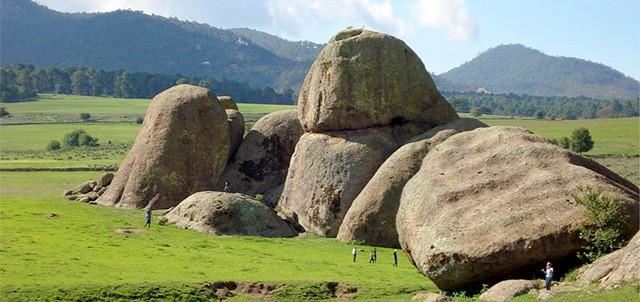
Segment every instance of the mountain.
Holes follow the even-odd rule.
[[[547,55],[537,50],[518,44],[511,44],[498,46],[481,53],[476,58],[438,76],[444,80],[469,86],[475,89],[482,88],[494,93],[505,93],[524,94],[542,96],[565,96],[569,97],[582,96],[599,99],[616,99],[629,100],[638,98],[640,91],[640,83],[635,79],[628,77],[612,68],[601,64],[575,58]]]
[[[104,70],[123,70],[165,74],[206,75],[246,82],[258,86],[270,86],[280,90],[290,88],[298,90],[318,50],[314,48],[299,48],[300,43],[288,41],[272,36],[268,44],[271,49],[280,49],[277,53],[247,38],[250,33],[238,34],[233,31],[220,29],[204,24],[145,14],[139,11],[121,10],[105,13],[61,13],[27,0],[1,0],[0,5],[0,64],[4,66],[16,63],[32,64],[38,67],[52,66],[61,67],[91,67]]]

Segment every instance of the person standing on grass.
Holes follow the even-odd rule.
[[[550,290],[550,288],[553,277],[554,270],[552,266],[551,262],[547,262],[545,268],[541,270],[544,274],[545,272],[545,286],[546,290]]]
[[[357,248],[354,246],[352,250],[353,260],[354,263],[356,260],[357,252]]]
[[[394,249],[393,254],[393,266],[396,267],[397,267],[397,251],[398,250]]]
[[[145,227],[146,227],[150,228],[151,216],[151,210],[149,209],[147,209],[145,217],[146,221],[145,223]]]

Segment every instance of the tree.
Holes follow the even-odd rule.
[[[602,189],[598,188],[584,187],[578,187],[582,195],[571,195],[577,204],[584,206],[584,215],[590,225],[580,227],[580,238],[586,241],[588,245],[584,247],[584,250],[578,253],[579,257],[587,262],[591,262],[599,257],[609,253],[626,245],[627,242],[623,235],[628,226],[628,215],[622,211],[621,197],[616,195],[608,196],[602,195]]]
[[[80,113],[80,118],[83,122],[87,122],[91,117],[92,116],[88,113]]]
[[[570,149],[575,152],[581,153],[586,152],[592,149],[594,145],[594,141],[593,141],[587,128],[582,127],[574,130],[571,136],[571,144]]]
[[[66,134],[63,141],[66,146],[76,147],[79,146],[90,146],[88,147],[98,146],[99,144],[97,143],[98,139],[93,137],[89,135],[83,130],[76,130]]]

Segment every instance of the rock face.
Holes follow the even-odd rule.
[[[627,282],[640,280],[640,261],[638,261],[638,255],[640,255],[640,233],[637,233],[625,247],[610,254],[604,256],[582,269],[579,274],[579,281],[590,285],[592,281],[599,281],[598,287],[604,289],[608,289]]]
[[[245,122],[244,117],[239,111],[231,109],[226,109],[225,111],[228,119],[230,131],[229,130],[230,142],[230,147],[229,156],[233,157],[243,140],[244,133],[245,129]]]
[[[260,202],[246,195],[235,193],[228,193],[209,191],[202,191],[188,197],[166,215],[167,220],[179,226],[192,229],[213,235],[238,235],[272,237],[292,237],[298,234],[271,209]]]
[[[631,233],[638,230],[638,188],[634,185],[593,161],[557,146],[521,128],[511,127],[488,127],[457,134],[435,147],[425,156],[420,169],[406,184],[402,193],[396,221],[400,244],[418,269],[427,276],[442,290],[454,290],[470,284],[497,280],[520,270],[531,269],[538,264],[572,255],[580,249],[583,242],[579,239],[577,229],[586,223],[582,207],[574,203],[571,195],[579,193],[576,189],[580,186],[600,187],[605,194],[616,194],[623,198],[624,208],[630,215]]]
[[[280,205],[287,216],[296,218],[303,227],[325,236],[336,236],[343,218],[351,204],[381,164],[398,146],[394,139],[391,127],[335,132],[330,134],[310,133],[303,134],[296,147],[295,153],[292,158],[284,188],[279,201]]]
[[[361,29],[351,29],[340,32],[331,39],[315,60],[302,85],[298,101],[300,121],[306,132],[322,132],[373,127],[412,121],[432,127],[459,118],[454,110],[440,94],[419,57],[402,41],[389,35]]]
[[[211,189],[227,163],[230,148],[229,125],[225,111],[212,92],[205,88],[189,85],[179,85],[168,89],[154,97],[148,108],[142,127],[128,155],[121,165],[108,189],[97,201],[101,204],[132,208],[168,208],[176,205],[185,198],[195,192]]]
[[[263,117],[257,121],[246,136],[235,154],[225,169],[216,188],[222,190],[225,180],[229,181],[232,192],[238,192],[253,196],[257,194],[263,194],[270,199],[266,200],[270,204],[275,204],[279,196],[267,195],[266,191],[284,184],[290,161],[296,145],[303,132],[298,119],[296,109],[273,112]]]
[[[351,205],[340,227],[337,239],[346,242],[354,241],[369,245],[392,247],[399,247],[398,236],[396,229],[396,216],[402,190],[407,181],[418,171],[425,155],[433,148],[451,136],[463,131],[472,130],[479,127],[487,127],[487,125],[474,119],[461,119],[436,127],[414,138],[411,143],[405,144],[392,154],[382,165]]]

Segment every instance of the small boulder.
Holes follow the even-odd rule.
[[[211,191],[196,192],[181,202],[165,216],[169,222],[174,223],[179,226],[214,235],[238,235],[272,237],[292,237],[298,235],[293,229],[271,209],[262,203],[247,195],[235,193],[227,193]]]
[[[535,288],[535,282],[530,280],[506,280],[496,284],[488,289],[487,291],[480,295],[479,299],[482,301],[493,302],[501,302],[508,301],[514,298],[528,293]]]
[[[107,190],[98,200],[99,204],[131,208],[143,208],[158,209],[169,208],[195,192],[212,189],[227,163],[230,149],[229,123],[224,109],[213,93],[206,88],[184,84],[172,87],[155,96],[149,105],[142,127],[129,153],[121,165]]]
[[[234,102],[231,96],[218,96],[217,98],[218,100],[222,105],[224,109],[238,110],[237,104]]]
[[[113,172],[106,172],[102,174],[98,182],[98,185],[101,187],[106,187],[110,185],[115,175]]]

